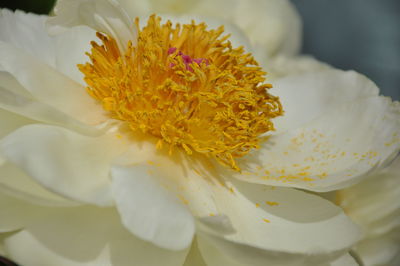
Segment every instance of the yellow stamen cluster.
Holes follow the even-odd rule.
[[[174,25],[169,21],[162,25],[159,17],[151,16],[143,29],[139,29],[139,20],[135,21],[138,32],[137,44],[128,43],[125,52],[120,51],[115,40],[100,33],[97,34],[103,44],[92,43],[92,49],[89,55],[91,62],[79,66],[88,85],[87,92],[101,103],[114,119],[126,121],[132,130],[138,130],[160,138],[158,145],[168,144],[172,147],[181,147],[189,154],[196,152],[212,156],[221,163],[239,170],[234,159],[246,155],[250,150],[259,146],[261,134],[274,129],[271,119],[283,113],[279,99],[266,92],[272,85],[263,83],[265,74],[251,55],[244,53],[243,47],[233,48],[228,40],[229,36],[220,37],[224,31],[223,27],[209,31],[204,23],[196,24]],[[182,54],[195,58],[202,59],[186,63]]]

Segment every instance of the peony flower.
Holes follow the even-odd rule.
[[[2,10],[0,18],[0,110],[0,234],[5,255],[23,265],[114,265],[358,265],[349,252],[362,237],[358,226],[337,206],[317,194],[347,188],[362,181],[366,182],[392,161],[399,151],[400,104],[380,95],[375,84],[359,73],[336,70],[309,58],[283,56],[297,54],[298,40],[292,29],[299,30],[298,18],[287,1],[268,1],[259,9],[245,1],[238,1],[232,10],[218,17],[221,9],[210,10],[210,4],[174,1],[170,8],[158,1],[134,1],[118,3],[114,0],[59,0],[52,18]],[[259,64],[272,70],[273,89]],[[252,10],[272,15],[259,18]],[[345,203],[341,203],[349,215],[357,222]],[[149,11],[170,14],[147,16]],[[271,25],[263,37],[263,25]],[[341,190],[341,197],[345,199],[346,190]],[[216,1],[224,9],[226,2]],[[282,14],[294,16],[282,19]],[[286,21],[296,24],[294,29]]]

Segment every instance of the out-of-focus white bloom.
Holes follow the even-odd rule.
[[[229,8],[226,1],[216,1],[211,11],[209,1],[168,2],[170,7],[161,1],[124,1],[126,13],[115,0],[64,0],[58,2],[54,17],[49,19],[45,31],[45,17],[4,10],[0,12],[0,232],[5,234],[4,245],[7,255],[23,265],[80,265],[216,265],[357,265],[348,252],[360,238],[358,227],[335,205],[320,197],[303,191],[326,192],[349,187],[386,166],[399,151],[399,103],[380,96],[376,85],[360,74],[335,70],[310,58],[294,59],[276,53],[294,55],[298,49],[300,26],[297,15],[287,1],[264,1],[259,9],[245,1],[238,1]],[[261,91],[253,96],[248,84],[237,87],[244,80],[252,82],[259,79],[260,70],[242,63],[251,60],[238,50],[222,49],[224,42],[215,42],[216,31],[209,32],[200,26],[185,26],[193,31],[160,41],[161,29],[153,16],[147,29],[133,24],[133,18],[146,16],[150,12],[162,12],[173,21],[186,23],[192,14],[200,16],[213,29],[219,24],[225,24],[234,45],[242,45],[264,60],[261,65],[271,65],[274,88],[267,91],[280,98],[286,114],[273,120],[276,130],[254,138],[246,138],[260,128],[245,118],[255,112],[261,117],[265,112],[264,101],[251,102],[263,94],[271,105],[278,105],[277,99]],[[184,118],[173,123],[158,120],[149,114],[167,104]],[[97,41],[96,30],[107,48],[89,42]],[[239,119],[227,127],[222,122],[233,116]],[[205,105],[189,115],[197,100]],[[210,89],[206,86],[221,79],[225,81]],[[262,121],[252,118],[264,127],[271,116]],[[248,147],[261,146],[242,156]],[[211,55],[219,51],[225,61]],[[225,145],[231,147],[227,152],[218,151]],[[76,67],[90,60],[84,53],[89,52],[91,63]],[[261,37],[264,25],[271,26]],[[165,25],[163,30],[168,33],[172,26]],[[163,46],[173,38],[172,47]],[[212,141],[200,139],[205,133]],[[179,127],[183,123],[195,131]],[[224,15],[219,16],[222,7],[227,9]],[[159,112],[169,118],[175,114]],[[199,124],[187,122],[194,117]],[[267,135],[267,140],[256,142]],[[246,141],[234,142],[243,137]]]
[[[300,17],[290,1],[286,0],[220,0],[216,1],[210,0],[171,0],[152,0],[142,1],[118,0],[121,4],[132,17],[139,16],[147,16],[153,13],[164,15],[171,15],[183,17],[204,16],[210,19],[215,19],[224,20],[225,24],[230,23],[238,27],[245,32],[247,37],[251,42],[253,48],[259,52],[271,56],[278,54],[285,55],[294,55],[299,52],[301,44],[301,32],[302,26]]]

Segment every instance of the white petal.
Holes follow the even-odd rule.
[[[237,266],[245,266],[247,265],[234,260],[234,258],[229,256],[228,254],[225,254],[214,246],[208,241],[200,236],[198,236],[198,240],[197,241],[200,251],[205,261],[207,266],[218,266],[222,265]]]
[[[349,254],[345,254],[345,255],[334,261],[326,265],[327,266],[359,266],[359,265],[355,259]]]
[[[163,210],[158,210],[159,206],[165,210],[164,203],[152,204],[159,201],[161,195],[167,194],[164,201],[168,199],[172,202],[180,199],[195,216],[208,216],[196,219],[198,230],[219,240],[212,240],[223,246],[227,246],[227,250],[220,251],[239,260],[232,253],[237,253],[236,248],[248,250],[243,255],[246,264],[250,260],[255,263],[264,263],[276,255],[278,261],[287,263],[299,260],[307,262],[328,262],[340,256],[358,239],[359,233],[357,229],[338,207],[320,198],[300,191],[288,189],[277,189],[273,190],[266,186],[241,183],[237,181],[233,185],[222,178],[216,170],[202,158],[193,156],[189,158],[186,154],[176,151],[170,155],[165,150],[157,150],[150,143],[136,141],[137,147],[129,149],[131,153],[123,154],[122,158],[133,158],[117,162],[124,165],[135,164],[140,164],[143,173],[133,171],[137,166],[120,168],[126,173],[126,182],[131,181],[131,185],[119,185],[129,192],[130,202],[137,202],[133,207],[138,208],[144,206],[142,213],[153,215],[153,210],[160,215],[164,214]],[[136,221],[143,215],[134,215],[137,210],[129,212],[127,207],[125,211],[120,209],[122,216],[131,214],[132,224],[123,223],[128,227],[134,225],[137,229],[139,224],[144,232],[143,225],[152,225],[159,221],[165,225],[165,218],[169,219],[170,214],[151,219],[151,222],[140,222]],[[248,254],[257,254],[257,258],[251,259]],[[272,223],[268,223],[262,219],[269,219]],[[273,206],[268,205],[265,201],[270,201]],[[115,193],[117,198],[122,193]],[[278,207],[272,202],[279,202]],[[257,203],[264,205],[257,208]]]
[[[112,203],[110,188],[109,171],[109,165],[111,160],[122,151],[122,144],[114,135],[106,135],[93,138],[84,136],[62,128],[52,126],[38,125],[31,125],[20,128],[2,140],[0,147],[2,153],[4,157],[22,169],[30,176],[47,188],[66,197],[80,201],[92,203],[100,205],[107,205]]]
[[[215,187],[214,199],[217,205],[219,213],[223,213],[229,217],[236,232],[232,234],[221,235],[217,231],[213,232],[201,230],[201,237],[217,248],[223,254],[240,264],[249,265],[264,265],[268,262],[272,265],[311,265],[330,262],[344,254],[360,238],[360,233],[356,226],[344,215],[340,208],[321,198],[304,192],[291,189],[269,187],[235,181],[231,183],[225,182],[224,186]],[[207,254],[203,253],[204,258],[207,262]]]
[[[163,13],[161,14],[169,13],[178,14],[182,14],[190,12],[196,5],[197,4],[202,1],[189,0],[183,1],[185,0],[148,0],[142,2],[148,2],[149,8],[151,8],[152,9],[148,12],[154,12],[158,14]],[[121,2],[129,2],[129,0],[118,0]],[[132,13],[131,9],[127,9],[127,12]],[[215,3],[217,6],[220,1],[215,1]]]
[[[105,248],[98,256],[89,261],[74,261],[64,257],[54,252],[48,247],[39,242],[29,231],[21,231],[6,239],[6,249],[9,256],[11,258],[21,265],[42,266],[51,266],[55,265],[60,266],[110,266],[108,256],[109,258],[108,250]]]
[[[365,266],[387,265],[391,265],[395,266],[397,264],[389,264],[394,258],[400,254],[400,232],[399,228],[395,230],[390,232],[385,235],[365,240],[358,244],[355,250],[360,257],[363,262]]]
[[[5,133],[0,133],[0,137],[2,137],[18,127],[22,125],[35,122],[34,120],[46,123],[58,125],[66,127],[88,135],[98,135],[102,133],[93,127],[82,123],[49,105],[35,100],[31,94],[23,88],[13,76],[6,72],[0,72],[0,104],[1,112],[2,130]]]
[[[118,215],[114,209],[108,208],[81,207],[77,208],[64,208],[49,210],[46,217],[22,231],[6,239],[5,245],[10,257],[22,265],[41,266],[67,265],[72,266],[104,265],[121,266],[140,265],[157,266],[161,260],[163,265],[170,266],[182,265],[186,255],[187,251],[173,252],[161,249],[137,239],[123,228],[119,221]]]
[[[69,200],[49,191],[39,184],[33,179],[25,174],[22,170],[15,166],[9,163],[3,163],[5,164],[0,166],[0,191],[5,194],[36,204],[46,206],[74,206],[79,204],[79,203]]]
[[[121,50],[126,49],[129,40],[134,44],[136,43],[137,34],[136,30],[133,26],[133,22],[121,7],[116,0],[61,0],[57,2],[55,9],[56,16],[48,19],[49,32],[52,34],[57,34],[63,32],[68,28],[83,25],[89,26],[93,29],[104,33],[114,38],[117,42]]]
[[[283,55],[278,55],[272,58],[264,58],[264,60],[259,63],[263,63],[263,67],[267,72],[267,79],[275,86],[275,80],[277,80],[284,77],[293,75],[294,76],[311,72],[317,72],[332,69],[332,67],[327,64],[316,59],[308,55],[289,56]]]
[[[22,228],[38,219],[43,213],[42,209],[28,203],[20,200],[13,197],[8,196],[0,190],[0,233],[9,232],[21,229]]]
[[[378,174],[372,175],[365,180],[356,185],[343,190],[338,191],[336,201],[356,223],[363,227],[367,236],[374,236],[386,233],[396,227],[400,226],[400,203],[398,199],[400,198],[400,157],[394,161],[392,165]]]
[[[56,68],[63,73],[75,81],[78,82],[84,86],[87,86],[83,79],[83,74],[79,70],[77,66],[78,64],[82,64],[88,61],[89,59],[85,53],[90,51],[91,47],[91,41],[97,40],[96,33],[93,29],[86,27],[75,27],[68,30],[61,34],[54,36],[55,42],[56,60]]]
[[[121,0],[117,0],[129,16],[131,18],[146,16],[147,16],[153,13],[159,14],[160,12],[156,11],[153,7],[151,7],[150,1],[147,0],[141,1]],[[168,13],[168,10],[167,12],[164,13]]]
[[[233,1],[229,0],[218,1],[206,0],[204,1],[197,1],[196,5],[192,5],[193,9],[185,11],[185,13],[199,14],[224,19],[231,23],[235,24],[245,32],[250,39],[253,46],[258,49],[262,49],[270,56],[275,55],[280,53],[284,54],[293,55],[299,52],[301,43],[301,22],[300,17],[291,3],[286,0],[259,0],[253,1],[243,0]]]
[[[55,58],[54,43],[51,37],[49,37],[44,26],[47,16],[41,16],[29,13],[25,13],[21,11],[17,11],[13,12],[6,9],[0,9],[0,41],[6,42],[22,50],[30,55],[47,64],[53,66],[55,65]]]
[[[2,59],[0,66],[6,71],[13,75],[18,82],[28,91],[30,92],[35,99],[54,107],[79,120],[93,125],[104,121],[103,110],[99,104],[87,94],[84,87],[65,76],[49,66],[40,62],[34,58],[20,50],[4,42],[0,42],[0,56]]]
[[[193,243],[184,263],[183,266],[213,266],[209,264],[206,264],[198,247],[197,241],[193,241]]]
[[[222,265],[237,266],[246,266],[249,264],[244,264],[234,260],[234,259],[223,253],[217,248],[208,241],[200,237],[198,237],[199,248],[202,254],[205,254],[204,259],[206,260],[207,266],[218,266]],[[359,265],[350,254],[346,254],[341,257],[331,262],[320,264],[310,264],[307,266],[359,266]],[[264,265],[274,265],[276,264],[271,264],[266,261]],[[289,261],[289,264],[279,264],[280,266],[287,265],[292,265]],[[299,265],[295,261],[293,265]]]
[[[336,109],[341,105],[355,101],[359,99],[371,96],[377,96],[379,92],[378,87],[371,81],[363,75],[352,71],[344,71],[333,69],[328,70],[290,75],[274,82],[274,88],[269,91],[274,95],[279,96],[285,112],[283,116],[274,119],[274,125],[279,132],[299,127],[328,112]]]
[[[191,244],[194,233],[194,220],[188,209],[173,195],[166,189],[161,186],[153,176],[159,175],[153,167],[146,165],[138,165],[130,167],[116,166],[112,167],[113,187],[113,193],[116,203],[117,208],[121,215],[123,224],[134,234],[143,239],[151,242],[158,246],[173,250],[180,250],[186,248]]]
[[[0,256],[6,256],[6,253],[4,249],[4,243],[3,245],[4,240],[3,242],[4,238],[8,235],[6,234],[2,233],[4,234],[0,234]]]
[[[0,109],[0,119],[1,123],[0,128],[0,139],[12,132],[16,129],[20,127],[28,124],[34,122],[31,120],[23,117],[13,113],[7,111],[2,109]],[[1,90],[0,92],[0,97],[1,95]]]
[[[0,12],[0,40],[10,44],[15,47],[20,49],[40,61],[56,68],[63,73],[78,82],[82,83],[82,75],[77,68],[77,64],[86,62],[87,58],[85,54],[90,48],[90,42],[97,39],[94,30],[87,27],[76,27],[69,29],[63,34],[58,35],[54,37],[50,37],[47,32],[45,26],[45,21],[48,16],[39,16],[34,14],[26,13],[19,11],[12,12],[3,8]]]
[[[369,97],[339,106],[333,110],[299,128],[283,133],[271,136],[263,145],[261,149],[243,159],[243,174],[233,174],[238,178],[245,181],[273,185],[297,187],[322,192],[344,188],[356,183],[366,176],[383,167],[395,157],[400,147],[400,122],[399,118],[400,108],[399,102],[394,103],[383,97]]]
[[[283,54],[293,55],[299,52],[301,45],[302,37],[301,39],[302,29],[301,20],[299,15],[296,10],[290,2],[286,0],[260,0],[254,1],[240,0],[239,5],[235,8],[234,17],[234,22],[246,32],[255,47],[262,47],[266,50],[268,54],[273,55],[282,53]]]

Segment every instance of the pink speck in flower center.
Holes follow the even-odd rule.
[[[192,58],[188,55],[183,54],[181,51],[179,51],[176,56],[180,56],[183,60],[184,63],[186,67],[186,70],[193,71],[193,68],[189,66],[191,65],[189,64],[195,63],[199,65],[204,62],[207,65],[209,65],[209,63],[207,59],[203,58]],[[172,47],[168,49],[168,55],[171,55],[175,53],[177,49],[176,47]],[[174,67],[175,64],[172,63],[171,62],[170,67]]]

